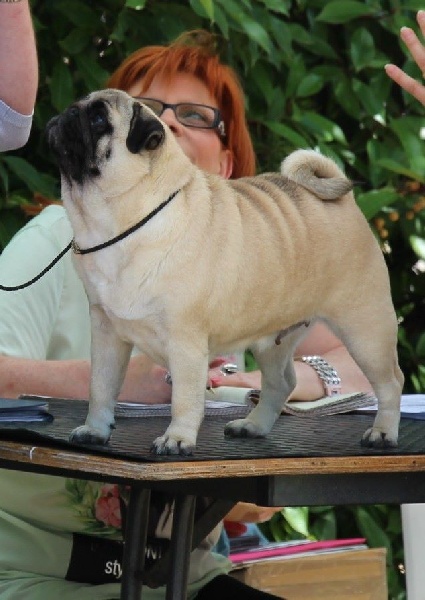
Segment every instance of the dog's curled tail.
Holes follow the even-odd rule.
[[[313,150],[297,150],[290,154],[281,164],[281,173],[289,179],[302,186],[313,193],[322,200],[334,200],[339,198],[349,192],[353,186],[351,181],[346,178],[344,174],[333,160]]]

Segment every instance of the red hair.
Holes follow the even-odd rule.
[[[226,132],[225,147],[231,151],[233,158],[233,169],[231,178],[255,175],[255,155],[246,120],[243,91],[236,74],[232,68],[221,63],[215,49],[214,36],[202,29],[184,34],[167,46],[147,46],[136,51],[124,60],[107,81],[105,86],[126,91],[142,78],[142,92],[149,87],[153,79],[158,75],[162,77],[171,77],[177,72],[188,73],[198,78],[207,88],[216,101],[221,112]]]

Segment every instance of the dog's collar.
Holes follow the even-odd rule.
[[[140,221],[125,231],[111,239],[105,242],[92,247],[81,249],[73,238],[71,245],[73,252],[77,254],[86,254],[94,252],[110,246],[126,237],[144,225],[173,200],[180,190],[174,192],[164,201]]]

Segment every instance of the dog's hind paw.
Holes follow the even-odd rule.
[[[365,447],[375,448],[379,449],[397,447],[397,436],[391,435],[375,427],[370,427],[372,428],[367,429],[363,436],[362,435],[361,445]]]
[[[158,455],[175,455],[188,456],[193,454],[195,448],[195,444],[185,440],[176,438],[166,434],[155,439],[150,449],[151,453]]]
[[[244,419],[239,419],[231,421],[225,425],[224,432],[225,436],[230,437],[248,437],[252,438],[263,437],[267,434],[260,427],[251,420],[246,418]]]
[[[86,425],[80,426],[76,428],[72,431],[70,435],[69,440],[74,443],[86,444],[95,445],[103,445],[107,443],[110,437],[112,429],[115,427],[112,423],[108,429],[108,433],[106,434],[99,430],[94,429]]]

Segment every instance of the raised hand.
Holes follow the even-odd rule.
[[[407,74],[397,66],[393,64],[387,64],[384,69],[389,77],[425,106],[425,86]],[[407,27],[402,27],[400,31],[400,37],[406,45],[412,57],[418,66],[423,75],[425,75],[425,47],[411,28]],[[425,10],[420,10],[417,14],[417,22],[424,37],[425,37]]]

